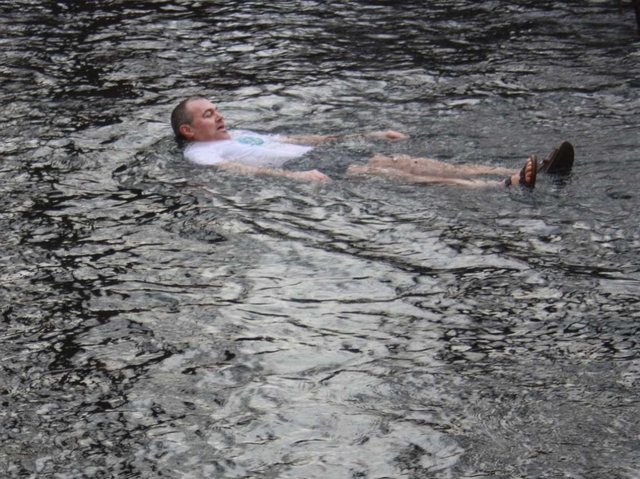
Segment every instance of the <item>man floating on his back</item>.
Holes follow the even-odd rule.
[[[194,164],[211,165],[247,173],[276,176],[308,181],[329,181],[328,176],[316,170],[292,171],[281,169],[287,162],[302,156],[321,143],[348,138],[361,137],[395,140],[406,139],[405,135],[393,130],[354,134],[298,136],[266,135],[243,130],[228,131],[223,116],[212,102],[201,96],[194,96],[183,101],[172,111],[171,122],[177,140],[185,144],[184,157]],[[518,185],[531,188],[535,187],[538,170],[550,173],[565,173],[571,170],[574,160],[574,148],[569,142],[563,142],[540,166],[535,155],[530,156],[520,171],[506,168],[483,165],[465,164],[452,165],[430,158],[413,158],[406,155],[388,156],[376,155],[365,165],[353,165],[347,171],[351,174],[374,174],[400,178],[411,182],[454,184],[473,187],[497,185],[509,186]],[[475,180],[471,178],[480,175],[491,175],[508,176],[504,181]]]

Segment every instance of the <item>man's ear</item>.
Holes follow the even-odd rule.
[[[179,128],[180,133],[186,138],[188,139],[192,139],[194,137],[194,133],[193,129],[190,125],[186,124],[182,124]]]

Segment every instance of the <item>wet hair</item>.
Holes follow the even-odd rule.
[[[179,103],[174,109],[171,115],[171,125],[175,135],[176,140],[179,142],[187,141],[180,131],[180,126],[185,124],[189,125],[193,122],[193,117],[187,108],[188,103],[193,100],[204,99],[202,96],[192,96]]]

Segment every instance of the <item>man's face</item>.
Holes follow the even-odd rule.
[[[225,127],[224,117],[218,111],[216,106],[206,99],[196,99],[187,102],[187,109],[191,114],[193,119],[191,125],[181,125],[180,130],[187,139],[193,141],[213,141],[230,139],[230,136]]]

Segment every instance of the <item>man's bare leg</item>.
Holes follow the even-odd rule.
[[[537,160],[535,156],[531,156],[520,171],[513,173],[514,170],[508,170],[509,176],[507,180],[499,181],[465,179],[456,177],[420,174],[414,174],[398,168],[390,167],[378,166],[374,164],[360,165],[353,165],[348,168],[347,173],[353,175],[367,175],[371,174],[375,175],[401,179],[405,181],[417,183],[433,183],[457,185],[469,187],[476,187],[520,185],[532,187],[535,185],[535,179],[537,171]]]
[[[400,179],[404,181],[416,183],[432,183],[456,185],[476,188],[480,187],[504,185],[504,181],[492,181],[474,180],[452,177],[417,175],[403,171],[400,169],[369,165],[353,165],[348,168],[347,173],[351,175],[371,175],[384,176],[392,178]]]
[[[420,176],[459,178],[463,178],[478,175],[491,175],[510,176],[515,174],[517,170],[506,168],[483,165],[467,164],[452,165],[438,160],[426,158],[414,158],[407,155],[398,155],[390,156],[376,155],[367,162],[372,166],[386,168],[394,168],[413,175]]]

